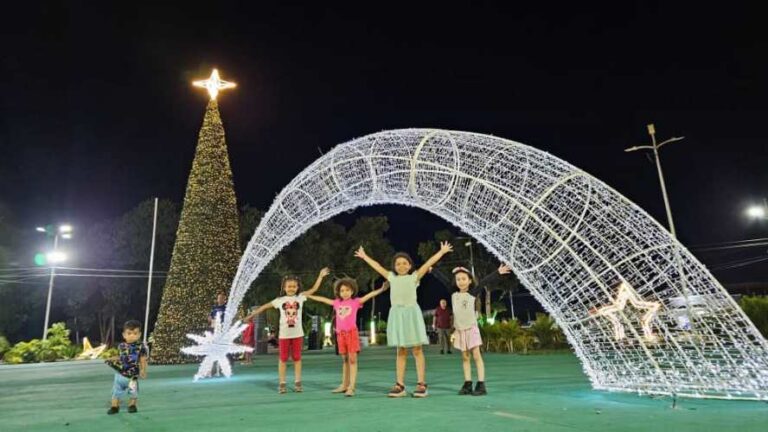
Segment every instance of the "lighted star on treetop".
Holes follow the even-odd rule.
[[[221,80],[217,69],[213,69],[211,76],[206,80],[202,80],[194,81],[193,84],[194,86],[207,89],[209,93],[211,100],[215,100],[220,90],[232,88],[236,87],[236,83]]]

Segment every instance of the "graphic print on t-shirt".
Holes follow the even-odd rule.
[[[300,306],[299,302],[295,301],[287,301],[282,304],[282,307],[285,312],[285,316],[287,325],[292,328],[295,327],[297,319],[299,312]]]
[[[351,307],[347,306],[341,306],[337,308],[337,316],[339,319],[343,319],[350,315],[352,311]]]

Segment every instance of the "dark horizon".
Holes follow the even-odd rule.
[[[207,77],[213,67],[239,87],[219,97],[239,203],[266,209],[283,186],[324,151],[353,138],[386,129],[416,127],[456,129],[497,135],[547,151],[598,177],[646,210],[665,227],[666,219],[655,167],[644,154],[622,152],[627,147],[649,143],[645,124],[655,122],[658,138],[687,137],[662,150],[662,162],[680,240],[688,246],[768,236],[768,224],[747,221],[743,208],[768,196],[768,155],[765,129],[768,61],[765,56],[768,40],[757,10],[737,6],[714,10],[639,3],[607,5],[591,11],[580,5],[550,9],[516,5],[437,9],[411,4],[407,14],[395,9],[351,9],[293,6],[186,8],[167,4],[128,8],[117,5],[70,5],[54,3],[18,7],[16,15],[26,17],[8,23],[4,46],[0,141],[4,156],[0,162],[0,203],[8,205],[21,228],[66,221],[80,228],[117,216],[154,195],[181,203],[208,95],[189,83]],[[448,226],[424,212],[389,207],[360,210],[354,214],[384,213],[392,219],[392,242],[405,250],[430,236],[407,224],[418,216],[419,225]],[[716,274],[731,281],[765,279],[768,262]],[[731,255],[701,258],[713,265],[760,254],[754,249]]]

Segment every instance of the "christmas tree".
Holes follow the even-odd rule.
[[[229,289],[239,263],[239,229],[237,208],[223,125],[220,117],[216,96],[219,89],[234,86],[218,79],[218,74],[215,69],[211,79],[194,84],[208,88],[211,97],[199,135],[196,151],[187,187],[169,271],[167,277],[157,321],[153,335],[154,341],[151,358],[154,363],[177,363],[194,360],[181,355],[180,348],[188,343],[186,334],[199,332],[208,327],[208,316],[215,299],[217,291]]]

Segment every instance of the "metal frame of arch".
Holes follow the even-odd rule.
[[[684,247],[642,209],[599,180],[546,152],[501,138],[474,133],[429,129],[404,129],[376,133],[341,144],[306,168],[284,188],[258,226],[243,256],[233,284],[221,335],[239,324],[234,319],[244,295],[261,271],[284,247],[315,224],[357,207],[381,204],[400,204],[421,208],[443,218],[473,237],[509,266],[561,327],[595,389],[685,396],[768,400],[768,343],[715,278]],[[233,346],[231,340],[220,340],[217,346]],[[651,304],[649,313],[638,309]]]

